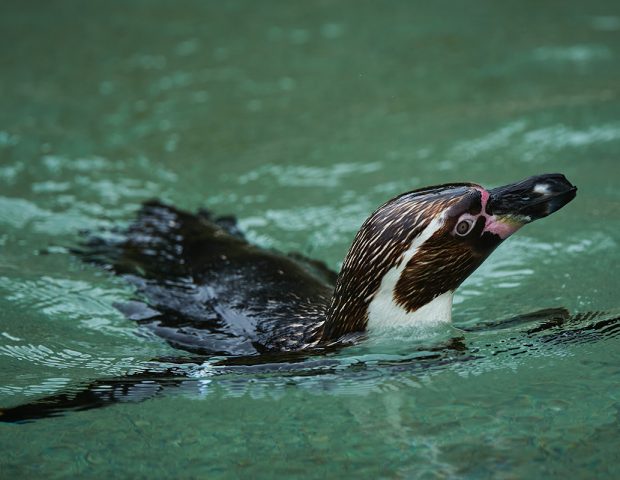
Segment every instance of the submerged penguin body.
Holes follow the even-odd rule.
[[[116,240],[92,239],[80,253],[84,259],[106,266],[135,284],[144,303],[137,302],[121,307],[126,314],[154,332],[176,348],[207,355],[253,355],[325,348],[385,329],[421,327],[449,322],[453,292],[501,242],[524,224],[554,212],[574,198],[576,190],[562,175],[549,173],[489,191],[476,184],[463,183],[424,188],[397,196],[378,208],[364,223],[355,238],[338,276],[320,262],[262,249],[247,242],[230,218],[213,219],[208,213],[191,214],[155,201],[144,204],[135,222]]]
[[[205,211],[194,215],[156,201],[150,201],[143,205],[136,219],[119,239],[91,239],[80,254],[85,260],[102,265],[125,278],[137,288],[139,301],[118,305],[125,314],[164,339],[174,347],[199,354],[226,355],[252,355],[275,351],[288,351],[309,348],[316,344],[325,318],[336,275],[321,263],[294,256],[282,255],[250,244],[242,236],[231,218],[212,219]]]

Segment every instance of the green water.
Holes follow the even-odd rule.
[[[374,207],[404,190],[449,181],[475,181],[491,187],[538,173],[560,171],[579,187],[577,199],[558,214],[527,227],[504,245],[457,291],[454,324],[461,327],[549,307],[565,307],[573,312],[618,311],[620,216],[620,6],[617,1],[331,2],[226,1],[30,2],[4,0],[0,14],[0,406],[17,405],[93,379],[122,375],[152,358],[176,353],[159,339],[142,336],[112,305],[133,295],[125,281],[81,263],[67,252],[82,230],[128,222],[142,201],[155,196],[190,210],[204,206],[237,216],[251,240],[272,248],[301,251],[337,269],[357,228]],[[342,362],[365,361],[365,367],[318,376],[233,375],[203,379],[198,385],[140,403],[127,403],[22,425],[0,424],[0,478],[482,478],[618,478],[620,474],[620,339],[609,336],[589,341],[526,347],[513,330],[464,334],[466,344],[485,353],[482,360],[427,370],[383,367],[377,360],[406,357],[408,345],[363,345],[338,354]],[[500,344],[518,345],[523,355],[491,354]]]

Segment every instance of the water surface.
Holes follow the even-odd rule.
[[[1,107],[0,120],[0,406],[16,405],[97,379],[134,371],[153,358],[176,354],[163,341],[141,334],[113,305],[133,296],[128,284],[78,260],[69,253],[83,230],[127,223],[144,199],[157,197],[189,210],[204,207],[236,215],[250,238],[263,246],[301,252],[338,268],[359,225],[376,206],[402,191],[447,181],[474,181],[490,187],[542,172],[562,172],[580,188],[578,198],[558,214],[529,226],[503,245],[459,290],[454,307],[455,327],[463,328],[549,307],[564,307],[573,312],[618,311],[617,296],[620,230],[620,6],[613,1],[503,2],[318,1],[314,2],[239,1],[170,3],[161,1],[21,2],[8,0],[0,8]],[[430,478],[616,478],[619,474],[620,340],[608,331],[577,341],[553,342],[525,339],[518,327],[480,332],[457,332],[481,360],[448,362],[443,368],[424,369],[410,359],[412,351],[407,342],[362,345],[336,354],[337,369],[316,375],[231,373],[193,380],[186,387],[141,403],[127,403],[22,425],[0,425],[2,477],[253,478],[293,477]]]

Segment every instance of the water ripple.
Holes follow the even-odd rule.
[[[6,290],[5,299],[22,308],[38,311],[48,316],[75,319],[87,317],[91,319],[93,315],[101,316],[106,314],[119,315],[111,304],[120,297],[127,295],[126,291],[119,289],[106,289],[94,286],[89,282],[44,276],[36,280],[24,280],[18,281],[14,278],[0,277],[0,289]]]
[[[596,45],[591,45],[554,46],[545,46],[537,48],[533,53],[533,57],[536,61],[545,62],[559,62],[582,63],[595,61],[606,60],[613,58],[613,53],[606,45]]]
[[[523,138],[524,143],[527,147],[539,150],[560,150],[566,148],[577,148],[598,143],[614,141],[620,139],[620,124],[615,123],[593,126],[582,130],[571,128],[561,124],[530,131],[525,134]]]
[[[56,348],[50,345],[38,344],[9,344],[0,346],[0,355],[10,357],[16,360],[27,362],[32,365],[38,365],[63,370],[84,369],[105,376],[117,376],[145,368],[146,363],[133,356],[120,356],[94,354],[78,351],[74,349],[60,347]]]
[[[557,124],[536,128],[529,128],[526,120],[521,119],[510,123],[479,137],[459,142],[449,150],[449,164],[462,163],[485,156],[496,155],[500,152],[509,151],[518,152],[518,157],[525,161],[539,161],[547,157],[543,154],[549,152],[558,152],[568,149],[578,149],[620,140],[620,123],[609,123],[589,126],[585,128],[578,128],[561,124]]]
[[[25,387],[21,387],[9,385],[0,385],[0,394],[4,394],[8,396],[37,396],[56,392],[64,388],[70,384],[71,380],[70,378],[60,377],[55,377],[51,378],[48,378],[37,384],[33,384]]]
[[[523,120],[518,120],[501,127],[496,130],[484,135],[479,138],[465,141],[458,143],[452,150],[451,155],[457,158],[461,157],[471,159],[476,157],[483,153],[495,150],[499,148],[506,147],[510,145],[514,137],[525,130],[527,123]]]
[[[36,218],[41,218],[51,214],[45,210],[41,209],[34,203],[24,199],[18,198],[0,197],[0,223],[15,228],[23,228],[27,223]]]
[[[373,173],[379,171],[382,167],[381,162],[371,162],[369,163],[336,163],[327,167],[296,165],[281,165],[275,164],[265,165],[238,177],[237,182],[242,185],[265,178],[270,178],[270,182],[274,181],[283,186],[298,187],[309,187],[313,186],[330,187],[336,187],[340,186],[345,178],[355,175]]]

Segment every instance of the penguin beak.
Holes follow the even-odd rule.
[[[574,199],[578,188],[573,185],[561,174],[544,174],[531,177],[519,182],[499,187],[489,190],[489,199],[487,205],[487,211],[491,216],[491,222],[485,230],[496,233],[505,238],[522,226],[533,221],[547,216],[557,211]]]

